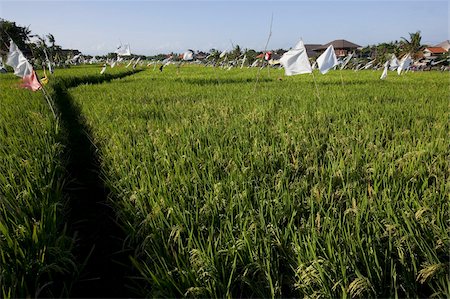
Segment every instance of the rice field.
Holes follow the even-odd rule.
[[[95,81],[99,68],[62,70],[61,79],[80,112],[80,118],[89,129],[100,159],[101,177],[110,191],[108,200],[126,237],[122,247],[131,249],[126,266],[137,274],[126,278],[131,294],[144,297],[450,297],[450,214],[449,210],[450,172],[449,103],[448,74],[436,72],[411,72],[401,76],[391,73],[385,81],[379,80],[380,73],[372,71],[334,71],[325,75],[284,77],[281,69],[262,70],[258,82],[256,69],[221,69],[185,65],[179,68],[168,66],[163,72],[147,70],[108,82]],[[65,198],[60,192],[65,176],[61,168],[65,165],[60,156],[64,137],[39,94],[9,89],[0,121],[2,125],[2,174],[0,251],[2,257],[13,252],[18,262],[24,259],[13,248],[29,251],[30,260],[36,258],[32,219],[53,219],[45,227],[58,236],[63,232]],[[9,265],[0,274],[3,296],[18,296],[10,290],[20,290],[19,278],[13,281]],[[26,222],[24,244],[15,230],[21,222]],[[33,172],[23,172],[23,160],[31,160]],[[31,183],[27,200],[16,197]],[[53,210],[42,209],[42,197],[48,198]],[[71,241],[57,249],[70,255]],[[78,84],[80,76],[90,76],[91,84]],[[17,94],[24,98],[17,104]],[[125,69],[115,68],[117,75]],[[48,236],[49,245],[56,240]]]

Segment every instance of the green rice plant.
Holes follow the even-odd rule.
[[[161,73],[150,70],[108,83],[78,86],[70,91],[93,132],[93,139],[100,152],[104,180],[112,191],[111,200],[121,225],[128,235],[126,244],[136,249],[130,258],[132,266],[140,272],[140,279],[134,281],[138,294],[155,297],[404,297],[449,296],[449,176],[450,162],[448,78],[441,73],[427,72],[388,77],[386,81],[379,80],[379,73],[371,71],[342,71],[343,84],[339,72],[331,72],[325,76],[316,75],[319,98],[315,92],[314,77],[307,75],[275,80],[282,75],[281,70],[273,70],[256,85],[254,68],[225,70],[186,65],[179,68],[169,66]]]
[[[60,158],[62,148],[59,123],[53,118],[50,110],[41,94],[21,89],[17,85],[18,78],[11,75],[2,75],[2,96],[0,102],[0,259],[0,296],[4,298],[39,296],[58,296],[66,294],[70,285],[62,281],[62,277],[71,275],[75,270],[72,252],[73,240],[66,232],[64,216],[66,211],[62,190],[64,183],[64,169]]]

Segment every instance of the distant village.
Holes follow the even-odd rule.
[[[275,68],[280,67],[280,57],[290,49],[275,49],[263,51],[259,51],[252,49],[243,49],[238,44],[227,50],[213,49],[206,51],[186,49],[185,53],[164,53],[150,56],[133,53],[132,45],[127,45],[128,49],[126,57],[119,57],[117,50],[104,55],[93,56],[89,55],[83,55],[78,49],[64,49],[55,43],[55,38],[50,34],[40,37],[34,34],[35,40],[31,43],[29,37],[30,33],[28,28],[18,26],[13,22],[0,19],[1,25],[5,28],[10,28],[10,34],[15,34],[13,38],[26,57],[37,67],[42,67],[47,64],[48,68],[57,67],[68,67],[79,64],[108,64],[113,67],[122,61],[133,62],[133,65],[155,65],[159,63],[167,64],[185,62],[226,68],[239,67],[257,67],[266,66]],[[410,38],[399,41],[383,43],[364,47],[351,41],[340,39],[334,40],[324,44],[304,44],[307,54],[313,66],[316,58],[332,45],[339,62],[343,62],[347,56],[346,68],[357,70],[362,69],[381,69],[384,63],[394,57],[400,58],[407,54],[412,54],[411,70],[449,70],[449,57],[450,41],[446,40],[435,45],[421,45],[420,31],[410,34]],[[8,53],[7,43],[3,43],[0,47],[0,56],[4,58]],[[11,36],[5,32],[0,32],[2,40],[9,40]],[[2,60],[0,60],[0,72],[6,72],[6,68]],[[187,52],[190,59],[184,59]]]

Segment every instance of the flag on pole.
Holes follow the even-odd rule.
[[[184,52],[182,59],[186,61],[190,61],[194,59],[194,52],[191,50],[187,50],[189,51]]]
[[[53,69],[52,71],[51,63],[48,56],[46,49],[45,48],[43,49],[45,56],[48,68],[51,74],[53,74]]]
[[[6,64],[10,66],[14,69],[14,73],[16,76],[23,77],[27,75],[31,75],[33,71],[33,69],[31,65],[20,50],[19,49],[15,43],[11,40],[10,43],[9,53],[8,54]]]
[[[403,71],[408,70],[410,66],[412,61],[410,55],[411,54],[407,54],[407,55],[403,57],[397,70],[399,76]]]
[[[337,65],[338,65],[337,57],[336,57],[333,45],[330,45],[325,51],[325,52],[318,57],[317,60],[319,70],[322,74],[326,74],[329,70]]]
[[[134,58],[132,58],[129,62],[126,67],[127,68],[131,65],[134,60]]]
[[[137,64],[138,64],[139,60],[140,62],[141,57],[138,57],[138,58],[133,65],[133,69],[135,69]]]
[[[36,91],[42,88],[41,84],[40,83],[37,78],[35,71],[33,70],[31,74],[27,75],[26,75],[22,78],[22,82],[21,87],[32,90],[32,91]]]
[[[241,67],[240,68],[242,69],[246,60],[246,56],[245,54],[242,60]]]
[[[382,80],[384,80],[387,76],[388,70],[390,63],[390,61],[387,61],[384,65],[384,69],[382,74],[380,78]]]
[[[286,76],[296,75],[301,74],[310,73],[312,72],[312,68],[307,55],[307,52],[302,40],[300,40],[294,48],[283,54],[280,60],[280,64],[284,67]]]
[[[120,45],[116,51],[114,52],[116,53],[120,56],[130,56],[131,54],[130,48],[129,44],[125,44],[127,45]]]
[[[227,52],[227,50],[224,50],[219,56],[219,58],[222,58],[226,56]]]
[[[107,65],[106,63],[105,63],[100,73],[101,74],[102,74],[106,71]]]
[[[345,68],[345,67],[349,62],[353,56],[353,53],[349,54],[348,55],[343,62],[340,68],[341,70]]]
[[[390,61],[390,65],[389,69],[392,71],[394,71],[398,68],[399,64],[399,62],[396,56],[394,55],[396,54],[392,54],[391,60]]]

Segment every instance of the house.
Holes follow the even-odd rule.
[[[450,49],[450,41],[448,40],[446,40],[438,44],[433,46],[434,47],[439,47],[445,49],[447,53]]]
[[[196,60],[200,60],[201,61],[205,60],[208,55],[208,54],[202,51],[198,51],[195,56]]]
[[[341,40],[335,40],[321,46],[317,47],[313,49],[311,49],[319,54],[323,53],[330,45],[333,45],[335,52],[336,56],[339,57],[343,57],[347,55],[347,54],[357,50],[357,49],[362,47],[358,45],[343,39],[339,39]]]
[[[322,46],[321,44],[305,44],[305,49],[306,47],[308,57],[316,57],[320,54],[314,50]]]
[[[423,50],[423,57],[429,59],[433,59],[449,51],[441,47],[428,47]]]

